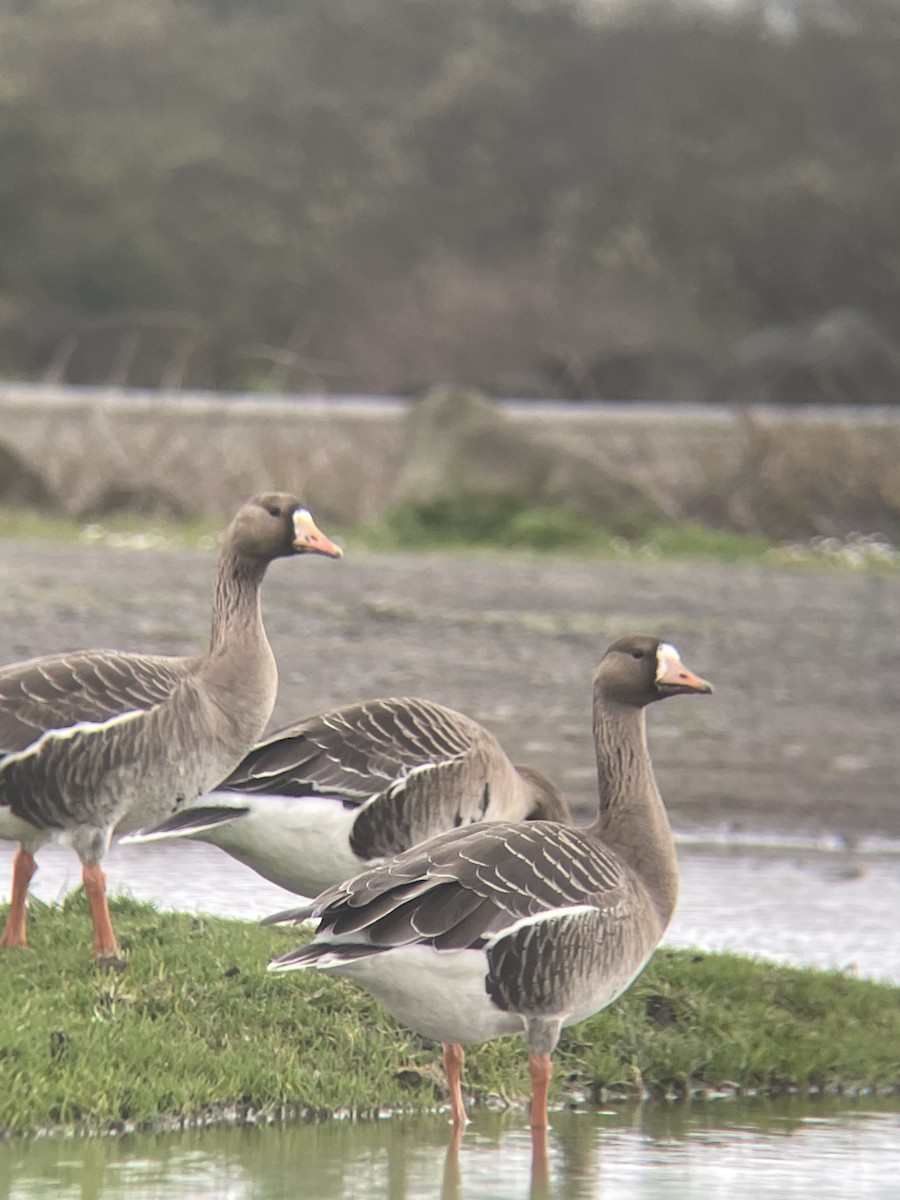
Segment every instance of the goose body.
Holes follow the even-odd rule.
[[[305,508],[292,496],[272,492],[244,504],[226,533],[216,575],[210,643],[204,655],[169,657],[99,650],[41,657],[0,669],[0,837],[21,843],[14,866],[11,906],[0,945],[25,946],[25,905],[28,883],[36,867],[33,853],[49,839],[71,846],[80,857],[94,921],[94,949],[100,957],[115,957],[116,945],[109,919],[101,863],[114,833],[136,828],[194,800],[236,765],[263,730],[274,705],[278,674],[262,622],[259,593],[266,567],[273,558],[306,552],[338,556],[339,550],[317,530]]]
[[[672,917],[677,897],[678,876],[673,839],[647,751],[644,718],[645,705],[672,694],[710,692],[710,686],[686,668],[674,648],[653,638],[631,637],[616,642],[603,656],[594,679],[594,724],[600,791],[600,812],[586,829],[553,821],[481,823],[439,835],[323,893],[310,907],[269,918],[270,923],[318,918],[315,939],[269,964],[274,972],[315,967],[361,984],[403,1024],[443,1044],[455,1126],[466,1122],[459,1081],[463,1045],[517,1032],[525,1032],[533,1087],[532,1126],[545,1128],[550,1056],[562,1028],[601,1010],[622,994],[651,956]]]
[[[556,786],[538,772],[512,763],[493,734],[468,716],[427,700],[406,697],[377,699],[330,710],[284,728],[256,746],[215,792],[156,826],[126,839],[130,843],[185,836],[215,844],[272,882],[308,897],[437,833],[483,821],[530,820],[545,817],[568,820],[568,809]]]
[[[644,890],[611,860],[592,855],[580,829],[536,821],[532,827],[509,823],[474,826],[463,834],[437,838],[391,863],[393,883],[379,898],[396,905],[379,918],[381,903],[361,904],[359,913],[349,902],[330,928],[299,953],[312,965],[352,979],[366,989],[403,1024],[433,1041],[466,1045],[525,1031],[532,1011],[561,1028],[580,1021],[612,1003],[642,970],[665,931],[665,924]],[[567,864],[542,884],[522,877],[511,885],[517,860],[553,869],[552,863]]]

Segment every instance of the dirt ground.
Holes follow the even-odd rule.
[[[785,572],[757,566],[643,565],[444,556],[351,554],[338,564],[320,558],[277,562],[265,582],[263,605],[282,680],[272,727],[326,707],[378,695],[420,694],[466,711],[493,729],[516,759],[539,767],[563,782],[578,813],[589,813],[596,802],[590,720],[591,675],[600,654],[612,639],[628,631],[661,635],[677,644],[688,664],[715,684],[714,696],[677,698],[649,710],[650,744],[661,788],[677,829],[766,830],[900,837],[900,620],[900,576]],[[213,556],[197,551],[146,551],[0,541],[0,664],[62,649],[98,646],[180,654],[202,648],[208,628]]]

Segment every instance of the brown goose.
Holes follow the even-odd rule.
[[[551,1056],[562,1027],[586,1018],[616,1000],[645,965],[669,924],[677,898],[678,874],[672,836],[646,747],[644,710],[650,702],[679,693],[709,693],[712,687],[685,667],[673,646],[648,637],[627,637],[610,647],[599,664],[594,681],[594,724],[600,795],[599,817],[584,829],[557,822],[480,824],[442,834],[321,894],[311,907],[267,918],[267,924],[319,918],[315,940],[271,962],[273,972],[315,967],[358,982],[407,1027],[442,1043],[456,1129],[466,1121],[460,1086],[463,1045],[525,1030],[532,1084],[532,1130],[544,1130]],[[541,1159],[543,1134],[534,1133],[535,1162]]]
[[[15,664],[0,671],[0,837],[21,842],[14,864],[10,908],[0,946],[25,947],[27,887],[36,868],[33,852],[51,838],[71,846],[80,857],[93,920],[95,955],[114,960],[118,949],[108,913],[102,862],[114,831],[133,829],[162,817],[206,791],[232,769],[260,735],[273,709],[277,684],[276,664],[262,622],[259,591],[268,563],[278,557],[306,553],[340,557],[340,550],[318,530],[305,507],[293,496],[274,492],[256,497],[239,510],[224,537],[215,580],[211,637],[207,652],[194,657],[167,657],[104,651],[86,651],[54,655]]]
[[[568,806],[555,784],[535,770],[514,766],[490,731],[463,714],[421,698],[383,698],[334,709],[282,729],[255,747],[220,787],[196,805],[176,813],[156,827],[122,839],[131,843],[185,836],[215,844],[274,883],[304,896],[313,896],[379,860],[386,859],[439,832],[481,821],[550,819],[569,821]]]

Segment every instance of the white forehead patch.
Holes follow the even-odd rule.
[[[293,517],[293,521],[295,532],[299,533],[304,526],[310,524],[312,519],[310,512],[306,509],[301,507],[294,510]]]
[[[666,672],[669,665],[676,663],[680,664],[682,660],[676,648],[672,645],[668,643],[660,643],[657,653],[657,664],[656,681],[659,682]]]

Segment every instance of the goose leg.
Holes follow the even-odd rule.
[[[99,958],[118,962],[118,948],[109,913],[106,891],[106,881],[105,876],[99,864],[83,866],[82,875],[84,888],[87,895],[91,911],[94,932],[93,947],[94,955]]]
[[[529,1068],[532,1084],[532,1095],[530,1119],[532,1142],[532,1194],[534,1198],[547,1195],[546,1190],[549,1183],[549,1168],[547,1138],[547,1096],[552,1067],[550,1054],[529,1054]]]
[[[468,1119],[463,1101],[461,1087],[461,1072],[465,1059],[465,1055],[463,1047],[457,1043],[443,1043],[443,1062],[450,1095],[452,1121],[455,1128],[463,1127],[468,1123]]]
[[[532,1129],[546,1129],[548,1124],[547,1113],[547,1101],[548,1089],[552,1068],[550,1054],[530,1054],[529,1059],[529,1068],[532,1084],[531,1118],[530,1122]]]
[[[551,1055],[558,1042],[562,1024],[561,1018],[545,1016],[534,1016],[526,1019],[526,1042],[529,1053],[529,1069],[532,1085],[531,1118],[530,1122],[532,1129],[546,1129],[548,1123],[547,1116],[547,1102],[548,1088],[552,1070]]]
[[[24,845],[20,845],[15,856],[13,867],[10,906],[4,930],[0,940],[0,948],[27,948],[26,933],[26,905],[29,882],[38,868],[33,857]]]

